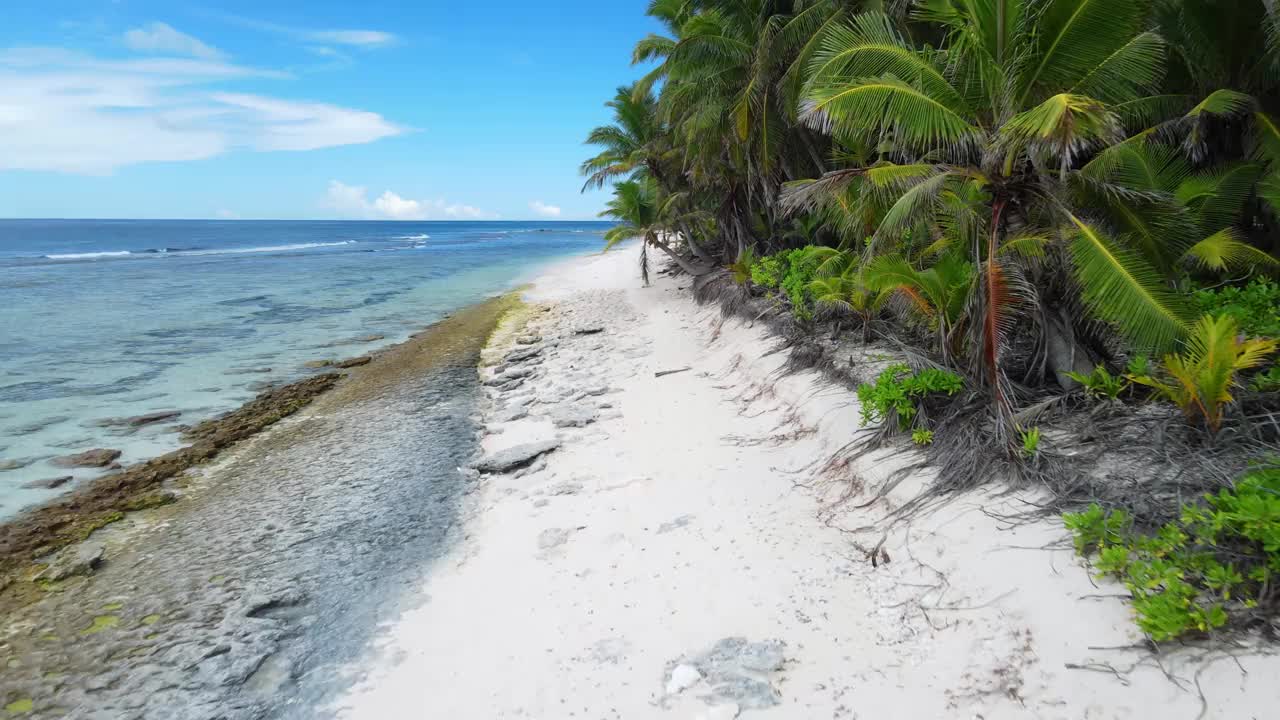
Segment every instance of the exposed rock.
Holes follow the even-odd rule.
[[[609,392],[610,388],[607,386],[601,385],[603,386],[596,386],[584,388],[583,393],[588,396],[598,396],[603,395]]]
[[[101,562],[105,552],[105,547],[100,543],[85,542],[73,547],[69,547],[58,553],[48,567],[34,579],[55,582],[76,575],[90,574]]]
[[[127,424],[131,426],[136,427],[164,421],[179,417],[182,413],[176,410],[168,410],[166,411],[159,411],[131,417],[127,419]]]
[[[759,709],[771,707],[781,702],[781,695],[769,681],[769,673],[781,670],[785,662],[785,644],[777,640],[752,643],[741,637],[729,637],[721,640],[705,653],[682,663],[696,667],[713,691],[706,699],[713,705],[736,705],[740,709]]]
[[[666,687],[666,693],[669,695],[675,695],[691,687],[701,681],[702,677],[702,673],[696,668],[687,664],[678,664],[671,672]]]
[[[381,334],[370,334],[355,338],[355,342],[365,343],[376,342],[385,339],[385,336]]]
[[[547,462],[545,457],[540,457],[532,463],[516,471],[514,475],[515,478],[520,478],[540,472],[547,467]]]
[[[348,369],[369,364],[372,360],[372,357],[366,355],[343,360],[335,363],[334,367],[341,369]]]
[[[544,551],[552,549],[566,543],[573,531],[572,529],[558,528],[548,528],[540,533],[537,542],[539,549]]]
[[[534,334],[527,334],[521,336],[516,339],[516,343],[519,345],[534,345],[542,340],[541,336]]]
[[[603,325],[584,325],[574,329],[574,335],[592,335],[602,333],[605,329]]]
[[[505,356],[504,361],[508,363],[514,363],[530,359],[539,355],[542,351],[541,346],[533,345],[514,349]]]
[[[19,469],[28,466],[38,458],[12,458],[0,460],[0,471],[7,471]]]
[[[58,477],[42,479],[26,483],[22,487],[30,489],[55,489],[60,487],[73,480],[74,476],[68,475]]]
[[[584,487],[582,483],[570,481],[565,481],[552,486],[547,489],[546,494],[552,496],[574,495],[582,491]]]
[[[517,386],[533,373],[532,368],[518,367],[509,369],[503,372],[499,373],[484,381],[483,385],[494,387],[508,385],[516,381],[520,381]]]
[[[484,473],[501,473],[516,469],[533,461],[542,455],[556,449],[561,445],[561,441],[557,439],[547,440],[522,444],[489,454],[471,463],[470,467]]]
[[[59,467],[106,467],[116,460],[123,452],[119,450],[98,448],[52,459],[50,463]]]
[[[304,367],[311,369],[317,369],[329,367],[333,365],[334,361],[326,359],[324,360],[318,360],[308,361],[304,363]]]
[[[534,368],[523,366],[518,367],[513,367],[503,372],[500,376],[510,379],[527,378],[534,372]]]
[[[742,675],[728,677],[713,685],[713,700],[733,702],[737,706],[750,709],[764,709],[780,704],[781,700],[780,694],[769,682]]]
[[[657,530],[657,534],[663,534],[685,527],[694,520],[695,516],[686,514],[678,517],[671,521],[661,524]]]
[[[524,418],[528,416],[528,411],[526,407],[519,406],[503,408],[494,414],[493,419],[497,422],[513,422]]]
[[[577,428],[584,427],[593,423],[598,419],[600,413],[594,408],[571,406],[554,408],[549,414],[554,426],[561,428]]]

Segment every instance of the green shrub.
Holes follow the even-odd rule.
[[[782,255],[773,256],[766,256],[758,259],[751,265],[750,272],[751,281],[756,285],[771,289],[778,289],[787,270],[786,258]]]
[[[960,376],[947,371],[931,368],[913,373],[906,364],[895,364],[885,369],[877,378],[874,384],[864,382],[857,390],[863,425],[882,420],[887,422],[896,419],[899,427],[904,430],[910,428],[920,409],[920,405],[931,395],[943,394],[950,396],[963,389],[963,381]],[[928,439],[932,443],[932,432]]]
[[[813,281],[819,262],[815,246],[804,247],[754,259],[749,270],[751,282],[758,286],[774,290],[780,290],[788,299],[797,318],[803,321],[812,320],[812,297],[807,286]]]
[[[1123,376],[1114,376],[1102,365],[1097,365],[1089,375],[1067,371],[1067,375],[1084,386],[1088,395],[1095,397],[1116,400],[1121,393],[1130,386],[1130,382]],[[1137,362],[1130,364],[1137,368]]]
[[[1265,373],[1261,373],[1255,376],[1251,384],[1252,389],[1259,392],[1280,392],[1280,365],[1272,365]]]
[[[1264,279],[1256,279],[1243,287],[1233,286],[1210,290],[1202,290],[1195,292],[1194,296],[1204,314],[1229,315],[1236,320],[1241,332],[1252,337],[1263,337],[1280,338],[1280,283]]]
[[[1033,459],[1038,455],[1041,438],[1041,431],[1039,427],[1032,427],[1032,428],[1019,431],[1022,447],[1022,452],[1025,457]]]
[[[934,437],[934,433],[932,430],[922,429],[917,429],[912,432],[912,439],[913,443],[919,446],[926,446],[932,444]]]
[[[1157,642],[1196,632],[1207,632],[1227,624],[1235,614],[1254,609],[1280,570],[1280,467],[1250,471],[1234,487],[1203,496],[1205,501],[1183,504],[1179,520],[1166,524],[1153,533],[1136,530],[1129,515],[1122,510],[1106,511],[1095,503],[1082,512],[1063,515],[1065,525],[1073,533],[1077,551],[1083,555],[1095,553],[1094,567],[1103,575],[1115,576],[1130,590],[1139,627]]]

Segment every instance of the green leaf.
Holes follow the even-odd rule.
[[[1261,250],[1248,244],[1241,239],[1241,234],[1235,228],[1225,228],[1202,240],[1190,248],[1184,257],[1209,270],[1220,271],[1246,269],[1256,266],[1274,267],[1280,264],[1277,260]]]
[[[1035,91],[1054,92],[1080,84],[1123,49],[1133,38],[1145,11],[1145,3],[1138,0],[1047,0],[1035,24],[1035,41],[1028,71],[1019,78],[1020,97],[1019,105],[1024,105]],[[1116,89],[1116,95],[1124,95],[1122,87],[1113,81],[1107,87]]]
[[[890,137],[905,147],[926,150],[967,146],[975,141],[978,130],[970,124],[967,118],[941,101],[895,77],[886,75],[882,77],[854,79],[849,82],[810,86],[801,120],[816,128],[839,136],[856,136],[868,132],[877,137]]]
[[[1165,350],[1186,334],[1191,311],[1184,299],[1169,289],[1158,272],[1142,257],[1117,245],[1098,228],[1072,215],[1068,215],[1076,229],[1070,247],[1076,277],[1082,288],[1083,301],[1094,314],[1112,324],[1141,350]]]

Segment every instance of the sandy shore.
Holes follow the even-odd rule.
[[[834,506],[850,475],[815,477],[816,468],[858,430],[856,399],[812,375],[785,375],[764,330],[728,320],[690,301],[687,278],[659,278],[651,288],[639,287],[635,246],[560,266],[527,294],[536,311],[508,321],[486,350],[490,398],[483,446],[490,453],[535,442],[554,449],[523,469],[474,478],[459,542],[415,591],[417,606],[381,628],[375,649],[347,669],[356,685],[334,708],[349,720],[401,718],[832,718],[1262,718],[1274,714],[1280,661],[1259,651],[1167,648],[1157,657],[1141,647],[1120,587],[1094,584],[1054,522],[1006,528],[986,513],[1017,506],[1018,498],[968,495],[889,534],[870,563],[884,507]],[[908,459],[905,451],[885,454],[857,471],[870,478]],[[907,482],[891,501],[911,497]]]

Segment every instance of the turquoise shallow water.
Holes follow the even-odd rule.
[[[94,447],[120,448],[123,463],[139,461],[179,446],[175,427],[225,412],[253,397],[262,384],[304,377],[308,360],[348,357],[397,341],[454,310],[515,286],[555,260],[600,249],[605,223],[84,221],[0,220],[0,517],[9,516],[60,491],[23,487],[32,482],[72,473],[80,483],[97,471],[66,471],[50,465],[50,458]],[[172,410],[183,413],[175,420],[134,429],[102,424],[104,420]]]

